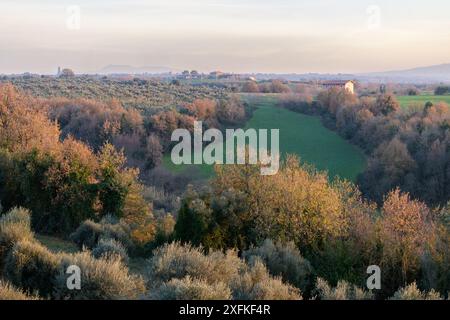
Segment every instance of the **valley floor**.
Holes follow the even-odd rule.
[[[245,129],[280,129],[280,151],[283,158],[287,154],[297,154],[302,161],[313,165],[321,171],[328,171],[330,178],[337,176],[354,181],[359,173],[365,169],[366,161],[363,152],[357,147],[351,144],[334,132],[324,127],[319,117],[306,115],[277,107],[277,95],[261,95],[243,95],[244,100],[256,107],[252,117],[246,125]],[[210,178],[214,173],[212,166],[204,165],[175,165],[171,162],[170,155],[165,155],[164,160],[164,166],[173,172],[182,172],[190,169],[200,178]]]

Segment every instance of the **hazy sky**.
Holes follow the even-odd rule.
[[[25,72],[54,73],[58,65],[72,68],[77,72],[95,72],[109,64],[122,64],[138,66],[166,66],[178,69],[196,69],[202,71],[220,70],[236,72],[297,72],[359,72],[409,68],[450,62],[450,1],[444,0],[278,0],[0,0],[0,73]]]

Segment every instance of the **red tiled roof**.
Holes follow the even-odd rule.
[[[354,82],[350,80],[332,80],[330,81],[325,81],[320,84],[325,85],[334,85],[338,86],[342,85],[342,86],[347,84],[349,82]]]

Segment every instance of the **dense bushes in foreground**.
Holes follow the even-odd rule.
[[[80,250],[84,248],[91,249],[95,248],[101,240],[111,239],[119,242],[129,250],[133,251],[134,248],[133,243],[130,237],[130,231],[128,225],[112,217],[108,216],[97,223],[93,221],[89,220],[84,221],[70,237],[71,240],[78,246]]]
[[[235,251],[224,253],[217,251],[205,255],[201,249],[174,243],[157,249],[147,264],[148,276],[149,298],[210,299],[227,299],[231,298],[248,299],[301,299],[299,289],[284,283],[280,279],[271,277],[264,265],[259,259],[248,265],[238,257]],[[28,291],[38,293],[42,298],[63,299],[134,299],[144,295],[146,291],[142,278],[130,274],[122,258],[112,255],[96,259],[87,251],[72,254],[52,253],[33,238],[27,237],[29,230],[22,239],[18,236],[10,243],[12,247],[4,251],[0,259],[4,261],[3,276],[15,285]],[[4,239],[3,231],[7,231],[26,223],[26,216],[22,210],[14,210],[2,216],[0,235]],[[72,265],[78,266],[81,271],[81,290],[68,290],[66,269]]]
[[[122,261],[121,257],[111,256],[104,258],[96,259],[91,256],[89,252],[83,252],[70,255],[63,256],[59,271],[54,280],[54,298],[59,299],[80,299],[84,300],[89,299],[136,299],[145,293],[145,286],[141,277],[130,274],[128,268]],[[81,271],[81,277],[82,281],[81,290],[69,290],[66,283],[67,279],[66,269],[72,265],[78,266]]]
[[[253,263],[259,259],[265,264],[270,274],[274,276],[280,276],[285,281],[292,284],[301,289],[302,292],[309,292],[313,285],[313,270],[309,261],[302,257],[300,252],[293,242],[289,242],[284,245],[281,243],[273,243],[273,241],[267,239],[258,247],[252,247],[243,253],[246,261]]]
[[[59,256],[52,253],[46,248],[35,241],[21,240],[14,245],[5,260],[4,276],[14,284],[30,292],[38,291],[40,296],[45,297],[49,297],[53,292],[53,285],[52,280],[56,276],[61,261]]]
[[[323,300],[368,300],[373,299],[373,295],[371,293],[364,290],[360,288],[355,285],[352,285],[345,281],[338,281],[336,287],[331,287],[323,278],[318,278],[316,284],[315,293],[317,298]]]
[[[0,281],[0,300],[16,300],[14,301],[21,300],[35,300],[38,298],[29,295],[14,287],[8,283],[1,280]]]
[[[115,259],[117,258],[127,263],[129,259],[127,251],[125,247],[119,242],[113,239],[100,239],[96,247],[93,249],[92,254],[95,258],[107,258],[105,259],[111,258]]]
[[[378,265],[383,271],[381,291],[377,291],[377,297],[389,297],[401,287],[415,281],[425,290],[435,289],[445,295],[450,289],[448,264],[450,253],[450,234],[447,221],[448,209],[434,210],[396,189],[387,195],[380,210],[375,204],[364,201],[356,187],[348,182],[337,181],[330,183],[325,175],[300,165],[296,158],[288,158],[275,176],[260,176],[257,166],[225,166],[220,168],[210,190],[199,193],[188,192],[183,202],[175,228],[175,238],[185,242],[193,242],[211,249],[240,248],[248,258],[255,254],[265,262],[270,272],[302,288],[305,296],[311,295],[307,282],[311,264],[314,274],[329,281],[334,285],[341,280],[361,286],[365,285],[367,266]],[[247,250],[253,245],[258,245],[267,237],[285,243],[291,241],[296,245],[278,247],[266,242],[261,248]]]
[[[123,258],[115,254],[100,255],[96,259],[88,250],[72,254],[51,252],[34,239],[30,230],[25,227],[29,224],[28,211],[21,209],[14,209],[0,217],[0,239],[8,239],[0,257],[2,267],[0,277],[0,299],[34,299],[39,298],[62,299],[136,299],[140,298],[157,299],[283,299],[287,300],[305,297],[300,289],[306,288],[306,296],[315,299],[373,299],[378,292],[368,292],[357,286],[346,281],[338,281],[335,288],[327,281],[316,277],[309,263],[292,244],[284,245],[267,240],[259,247],[253,247],[244,253],[245,259],[239,258],[236,250],[206,252],[201,248],[176,243],[166,244],[154,250],[153,255],[146,263],[146,282],[139,276],[131,274]],[[419,289],[415,283],[406,282],[403,287],[399,286],[390,296],[394,299],[442,299],[443,295],[432,289]],[[67,285],[68,275],[65,271],[73,264],[81,269],[81,290],[68,290]],[[106,247],[111,247],[108,243],[99,242]],[[33,293],[32,297],[24,292]]]
[[[31,230],[30,214],[27,210],[20,208],[13,208],[9,213],[4,215],[0,216],[0,266],[3,267],[2,261],[5,256],[10,249],[14,246],[14,244],[21,240],[31,240],[34,236]]]
[[[287,300],[296,299],[301,299],[300,290],[290,285],[282,282],[280,278],[270,276],[264,264],[259,259],[249,264],[240,259],[235,251],[229,251],[225,253],[214,251],[205,255],[200,248],[195,248],[188,245],[182,246],[176,242],[156,249],[153,256],[148,263],[148,274],[151,298],[156,299],[172,298],[177,299],[197,299],[208,298],[256,300],[275,299]]]
[[[14,209],[4,215],[0,219],[0,239],[8,239],[8,246],[2,252],[0,256],[2,268],[1,273],[3,277],[9,280],[12,284],[29,292],[37,293],[41,298],[64,299],[130,299],[137,298],[145,293],[145,287],[142,278],[130,274],[128,269],[120,257],[113,255],[96,259],[87,251],[72,254],[56,253],[51,252],[31,236],[31,231],[25,227],[29,220],[24,209]],[[67,268],[72,265],[78,266],[81,271],[81,279],[82,283],[81,290],[68,290],[67,285]],[[14,237],[8,237],[14,229]]]

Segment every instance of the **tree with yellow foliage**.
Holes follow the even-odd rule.
[[[300,247],[318,247],[329,238],[339,236],[345,232],[347,223],[345,219],[339,193],[330,186],[326,175],[299,164],[297,157],[289,156],[281,167],[277,175],[269,176],[262,176],[258,166],[248,165],[229,165],[217,167],[217,176],[213,182],[211,192],[187,198],[181,210],[175,230],[180,240],[202,239],[201,243],[206,246],[213,245],[222,245],[245,249],[250,245],[268,238],[284,241],[293,241]],[[200,224],[191,224],[196,220]],[[200,237],[198,232],[204,232]]]

